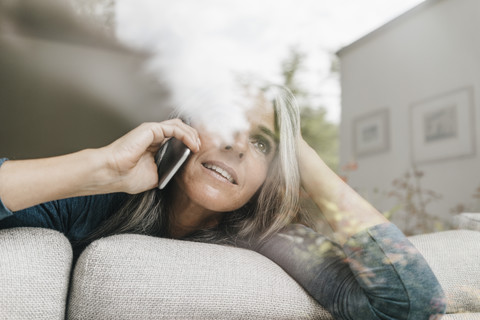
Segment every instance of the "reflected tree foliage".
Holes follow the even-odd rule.
[[[295,49],[291,49],[289,55],[282,63],[281,68],[281,72],[283,79],[283,85],[289,88],[296,97],[300,107],[301,117],[301,130],[304,138],[310,146],[312,146],[329,167],[334,171],[338,171],[338,125],[329,121],[326,117],[328,111],[322,106],[316,106],[312,101],[312,93],[303,87],[299,79],[301,73],[305,70],[304,63],[306,55],[300,52]],[[336,72],[337,68],[332,67],[331,72]]]

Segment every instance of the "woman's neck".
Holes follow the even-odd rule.
[[[212,227],[218,224],[223,216],[223,213],[215,212],[202,207],[192,201],[180,190],[176,190],[172,193],[173,197],[169,219],[169,232],[171,237],[176,238],[182,238],[195,231],[204,228]]]

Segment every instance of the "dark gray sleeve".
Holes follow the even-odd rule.
[[[436,278],[423,257],[396,226],[390,223],[386,223],[365,230],[350,238],[342,247],[310,229],[301,225],[292,225],[283,232],[275,235],[256,250],[278,264],[305,288],[309,293],[337,319],[408,319],[412,320],[429,319],[431,315],[441,314],[445,312],[445,300],[443,292]]]
[[[94,230],[111,214],[117,210],[126,198],[126,194],[116,193],[118,194],[112,194],[85,196],[58,200],[43,203],[14,212],[5,207],[0,198],[0,229],[20,227],[36,227],[53,229],[63,233],[71,240],[80,240],[84,238]],[[0,166],[7,160],[3,157],[0,161]]]

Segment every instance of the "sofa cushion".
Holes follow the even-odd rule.
[[[332,319],[304,290],[277,265],[258,253],[244,249],[208,244],[124,234],[98,240],[90,245],[81,255],[75,267],[68,312],[69,319],[116,319],[119,315],[123,319],[179,318],[184,319],[207,319],[230,318],[255,319],[299,319],[303,318]]]
[[[47,229],[33,228],[15,228],[0,230],[0,318],[5,319],[64,319],[72,258],[72,251],[71,246],[67,239],[59,232]]]
[[[447,313],[475,312],[480,313],[480,232],[468,230],[452,230],[441,232],[414,236],[409,238],[423,255],[429,264],[443,288],[447,299]]]

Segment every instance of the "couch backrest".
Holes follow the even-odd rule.
[[[47,229],[33,228],[0,229],[0,319],[64,319],[72,257],[72,250],[69,241],[59,232]]]
[[[162,239],[136,235],[119,235],[95,241],[82,255],[76,266],[69,299],[68,319],[114,318],[120,314],[125,319],[152,318],[196,318],[200,319],[217,318],[304,318],[333,319],[304,290],[275,264],[266,258],[252,251],[215,245]],[[0,314],[2,319],[64,319],[72,257],[71,247],[67,239],[57,231],[35,228],[0,229]],[[453,230],[410,237],[412,242],[425,257],[445,291],[448,300],[447,313],[475,312],[480,315],[480,231]]]
[[[258,253],[248,250],[217,245],[156,238],[138,235],[119,235],[98,240],[89,246],[82,254],[75,268],[68,311],[68,319],[113,319],[120,314],[123,319],[223,319],[227,318],[258,319],[333,319],[304,290],[277,265]]]

